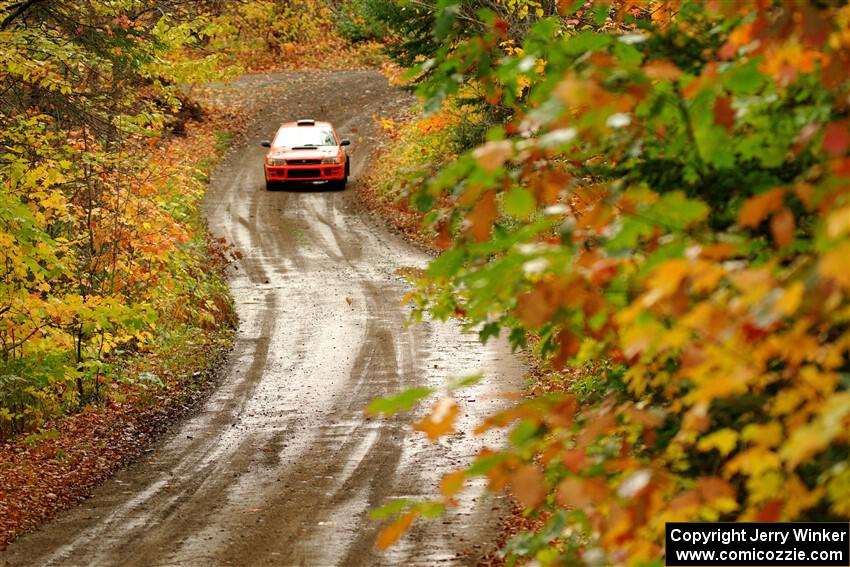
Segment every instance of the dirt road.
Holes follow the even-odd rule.
[[[259,97],[268,111],[249,131],[246,143],[234,149],[218,169],[204,207],[212,231],[229,239],[243,255],[230,278],[240,320],[235,347],[221,384],[198,414],[178,426],[144,459],[118,473],[83,504],[0,553],[0,565],[143,566],[186,565],[410,565],[473,564],[493,532],[500,503],[476,486],[444,520],[420,524],[395,547],[383,555],[372,549],[378,525],[368,518],[368,511],[391,497],[435,497],[442,473],[470,460],[475,450],[468,429],[496,404],[492,380],[462,393],[461,427],[467,430],[431,446],[408,428],[408,419],[367,419],[362,410],[371,399],[414,385],[444,385],[447,377],[473,367],[498,376],[503,389],[516,388],[522,369],[503,342],[482,347],[474,337],[461,334],[456,325],[426,324],[405,328],[408,309],[398,301],[408,288],[399,268],[424,266],[428,257],[367,219],[356,207],[354,194],[380,132],[372,116],[385,116],[410,102],[374,71],[252,75],[227,88],[223,96]],[[280,121],[307,117],[332,120],[342,136],[352,138],[352,182],[345,193],[315,190],[266,192],[263,180],[261,139],[270,138]]]

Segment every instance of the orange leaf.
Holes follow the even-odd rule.
[[[785,192],[785,188],[776,188],[752,197],[745,202],[739,213],[738,222],[741,226],[752,227],[758,226],[770,213],[775,211],[781,207]]]
[[[678,67],[669,60],[657,60],[649,63],[644,66],[644,72],[649,78],[657,80],[676,80],[682,73]]]
[[[544,416],[545,422],[552,427],[560,427],[567,428],[571,426],[573,422],[577,404],[575,398],[571,396],[567,396],[551,408]]]
[[[556,495],[556,501],[560,507],[569,508],[588,509],[593,507],[604,501],[609,496],[609,491],[605,480],[600,478],[585,479],[577,477],[568,477],[559,483]]]
[[[838,157],[844,154],[850,144],[850,133],[847,122],[832,122],[826,126],[824,134],[823,148],[831,157]]]
[[[510,477],[511,492],[521,505],[527,508],[535,507],[543,502],[546,494],[545,483],[545,477],[542,471],[536,466],[532,464],[527,464],[518,468]]]
[[[379,532],[376,542],[376,547],[380,550],[385,550],[399,539],[408,529],[418,514],[416,511],[410,511],[401,516],[394,522]]]
[[[565,295],[571,288],[570,281],[550,279],[536,283],[534,289],[520,295],[517,300],[516,314],[530,328],[538,327],[548,322],[552,316],[565,299]]]
[[[756,516],[755,521],[760,522],[775,522],[779,520],[783,504],[782,499],[778,498],[767,501],[765,505],[760,508]]]
[[[583,450],[575,449],[564,452],[560,457],[561,461],[567,469],[574,473],[578,473],[585,465],[587,461],[586,455]]]
[[[558,340],[560,347],[556,356],[552,358],[552,363],[555,368],[562,368],[567,361],[578,353],[581,343],[581,339],[573,333],[567,329],[562,329],[558,336]]]
[[[467,218],[471,224],[469,231],[477,242],[484,242],[489,238],[492,225],[496,219],[498,214],[495,192],[489,191],[480,198],[470,213]]]
[[[704,502],[709,503],[721,498],[735,500],[737,496],[734,488],[726,481],[718,477],[703,477],[698,480],[696,484],[696,489],[699,495]]]
[[[447,222],[443,222],[438,225],[437,235],[434,242],[439,248],[443,249],[447,249],[451,246],[452,242],[452,236],[450,230],[450,224]]]
[[[721,126],[728,132],[732,130],[735,124],[735,112],[732,107],[730,98],[726,96],[716,97],[713,109],[714,119],[715,123]]]
[[[571,179],[569,175],[565,173],[556,171],[549,171],[543,177],[540,184],[540,194],[539,199],[548,205],[556,203],[561,196],[561,192],[566,189]]]
[[[465,471],[456,471],[444,475],[441,481],[441,493],[446,498],[450,498],[459,492],[463,487],[466,477]]]
[[[440,400],[434,405],[429,415],[414,425],[414,429],[424,432],[432,442],[436,440],[443,435],[450,433],[454,431],[454,421],[459,411],[457,404],[453,399],[448,397]]]
[[[644,409],[638,409],[635,407],[629,407],[624,412],[632,423],[639,424],[648,429],[656,428],[662,425],[664,421],[664,418],[662,413]]]
[[[783,207],[779,212],[772,216],[770,226],[772,235],[775,242],[780,248],[788,245],[793,241],[795,230],[795,221],[793,213],[787,207]]]
[[[517,298],[516,314],[528,328],[537,328],[548,322],[550,318],[558,308],[557,304],[550,302],[544,289],[539,285],[534,289],[524,293]]]
[[[473,154],[480,167],[489,173],[493,173],[507,161],[513,154],[513,146],[511,142],[506,140],[488,142],[476,149]]]
[[[612,280],[617,274],[618,268],[618,264],[615,260],[609,259],[603,259],[595,262],[591,267],[592,274],[590,280],[592,285],[598,287],[602,287]]]

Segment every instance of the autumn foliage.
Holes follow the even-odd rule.
[[[340,23],[347,11],[347,2],[340,0],[301,0],[297,2],[284,2],[273,0],[251,0],[242,2],[219,2],[210,10],[206,29],[208,48],[219,54],[224,61],[248,70],[291,69],[335,69],[375,65],[381,61],[380,44],[373,38],[361,38],[356,44],[346,37]]]
[[[509,488],[539,528],[516,535],[504,549],[510,561],[535,558],[543,564],[662,564],[664,522],[691,520],[761,521],[849,519],[850,515],[850,125],[850,7],[808,2],[704,2],[666,1],[524,3],[450,3],[432,14],[441,45],[412,72],[432,108],[474,89],[482,106],[505,119],[493,121],[486,140],[408,190],[408,201],[424,212],[426,223],[447,248],[418,282],[417,310],[442,318],[459,317],[485,341],[505,331],[515,346],[532,345],[549,371],[531,396],[492,417],[479,429],[507,428],[510,446],[484,449],[473,465],[444,479],[445,506],[470,476],[485,476],[493,489]],[[394,511],[414,515],[422,504],[408,503]],[[443,417],[450,402],[441,399],[434,410]],[[445,423],[427,433],[452,431]]]
[[[192,94],[199,84],[230,78],[245,69],[351,63],[369,51],[350,50],[336,31],[334,13],[325,2],[187,2],[170,0],[65,2],[0,0],[0,78],[4,93],[0,98],[0,422],[0,438],[37,430],[50,419],[121,394],[121,389],[158,389],[168,382],[155,371],[135,372],[135,359],[174,350],[176,345],[215,345],[235,322],[221,270],[230,252],[224,243],[208,239],[198,210],[211,165],[232,137],[229,124],[206,118]]]

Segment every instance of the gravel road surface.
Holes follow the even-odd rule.
[[[429,257],[378,225],[357,207],[355,193],[382,132],[373,117],[391,116],[411,102],[374,70],[249,75],[221,89],[220,96],[254,97],[266,111],[219,165],[203,207],[212,232],[229,240],[242,254],[230,279],[240,321],[235,346],[218,388],[196,415],[177,425],[146,457],[121,471],[95,491],[92,498],[0,553],[0,564],[81,566],[264,565],[470,565],[486,552],[505,503],[474,486],[445,518],[418,524],[390,551],[381,554],[372,547],[380,525],[368,518],[368,511],[394,497],[435,498],[442,474],[470,461],[478,447],[469,430],[498,404],[498,390],[516,390],[523,368],[500,340],[484,347],[454,324],[405,325],[410,309],[399,302],[409,286],[398,270],[426,265]],[[335,192],[316,186],[269,192],[264,188],[261,139],[270,139],[280,122],[301,118],[332,120],[341,136],[352,138],[352,179],[346,192]],[[448,377],[473,368],[483,369],[491,380],[462,392],[460,428],[466,431],[431,444],[409,428],[410,416],[370,420],[362,411],[370,400],[415,385],[444,386]]]

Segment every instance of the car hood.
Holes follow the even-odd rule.
[[[320,159],[328,157],[333,157],[339,155],[339,149],[335,146],[325,146],[316,148],[304,149],[278,148],[271,148],[266,157],[280,159]]]

